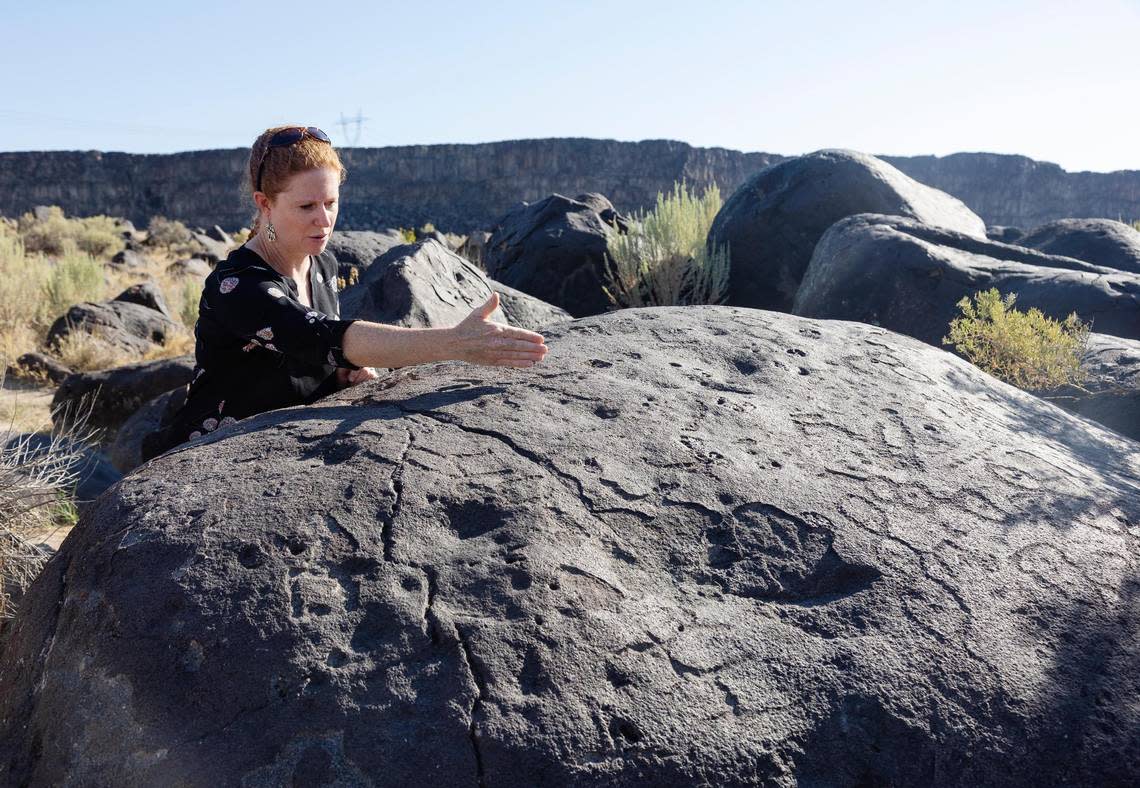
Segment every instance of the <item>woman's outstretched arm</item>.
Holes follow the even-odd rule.
[[[458,360],[476,364],[525,368],[542,360],[548,350],[541,334],[493,322],[487,319],[499,305],[498,293],[492,293],[491,297],[456,326],[445,328],[406,328],[363,321],[354,321],[343,334],[343,351],[346,359],[357,366],[396,368],[437,361]]]

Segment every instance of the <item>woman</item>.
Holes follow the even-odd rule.
[[[196,369],[185,404],[161,430],[149,436],[143,449],[146,460],[180,443],[256,413],[314,401],[338,389],[378,377],[372,367],[401,367],[434,361],[459,360],[478,364],[526,368],[542,360],[548,350],[541,334],[487,321],[499,303],[496,293],[455,327],[440,329],[411,329],[369,322],[340,320],[335,257],[324,251],[337,218],[339,187],[347,174],[327,135],[313,127],[286,126],[268,129],[254,143],[249,160],[250,184],[257,211],[250,239],[221,262],[205,281],[196,328]]]

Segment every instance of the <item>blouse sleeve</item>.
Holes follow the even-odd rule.
[[[360,369],[345,357],[343,349],[343,335],[353,321],[334,319],[319,311],[304,306],[276,279],[253,267],[218,280],[215,286],[206,288],[204,301],[213,318],[227,330],[253,343],[313,365],[328,365],[350,369]]]

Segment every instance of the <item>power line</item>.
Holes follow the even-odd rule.
[[[359,143],[361,136],[364,122],[369,119],[363,117],[359,107],[356,116],[347,119],[342,112],[340,116],[339,126],[341,127],[342,137],[346,140],[345,145],[355,146]],[[354,124],[354,128],[351,134],[349,132],[349,126]]]

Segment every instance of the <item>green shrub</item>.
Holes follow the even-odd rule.
[[[416,242],[416,233],[414,229],[401,227],[397,230],[403,238],[404,242],[410,244]]]
[[[168,219],[162,216],[155,216],[148,222],[146,243],[155,246],[164,246],[178,248],[191,243],[193,238],[191,232],[182,222]]]
[[[1035,308],[1023,313],[1012,308],[1017,298],[1012,292],[1004,297],[994,288],[963,299],[957,304],[963,315],[951,321],[949,335],[943,339],[943,344],[952,346],[965,358],[994,377],[1026,390],[1041,391],[1082,383],[1087,377],[1081,363],[1086,347],[1090,328],[1073,313],[1062,321],[1051,319]]]
[[[192,330],[198,320],[200,301],[203,290],[203,283],[197,280],[183,282],[181,295],[182,305],[179,314],[181,321],[185,327]]]
[[[59,258],[51,265],[43,286],[44,301],[43,307],[52,320],[65,313],[72,305],[86,301],[99,301],[104,291],[104,273],[103,266],[91,256],[77,252],[72,252]]]
[[[51,256],[59,256],[79,251],[98,257],[109,256],[123,248],[124,243],[113,219],[106,216],[97,216],[81,218],[67,218],[59,207],[51,206],[45,219],[37,219],[33,213],[23,214],[18,223],[18,231],[27,252],[32,253],[38,252]]]
[[[705,245],[709,229],[722,203],[718,187],[714,184],[699,197],[692,195],[684,183],[675,183],[671,195],[658,194],[655,208],[647,214],[637,215],[628,233],[611,232],[608,241],[605,291],[611,302],[619,307],[632,307],[721,303],[726,298],[730,263],[727,249],[719,246],[711,250]]]

